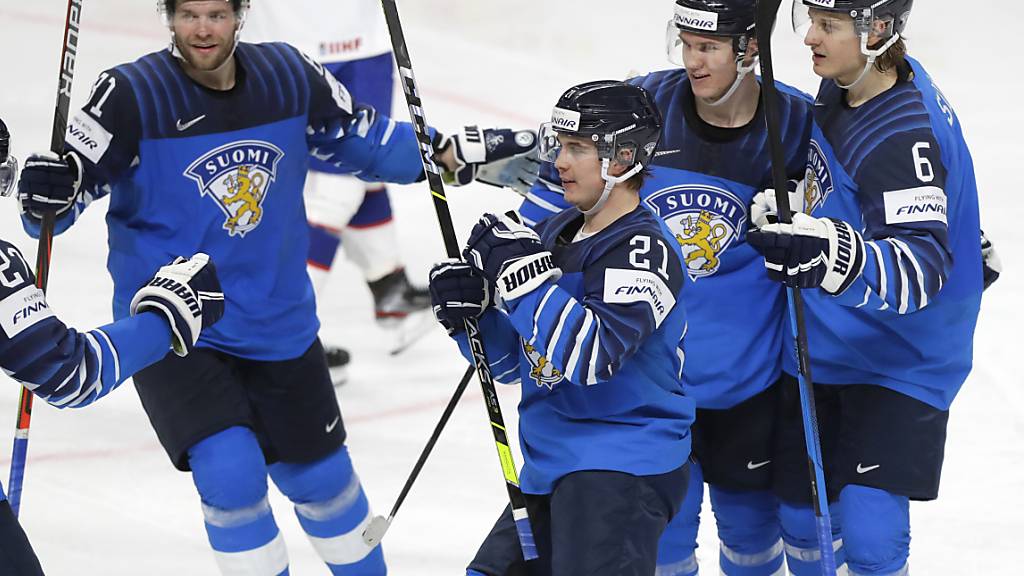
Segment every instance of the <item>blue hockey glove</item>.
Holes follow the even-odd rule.
[[[444,175],[445,181],[456,186],[468,184],[477,178],[479,169],[485,165],[525,155],[537,148],[537,134],[531,130],[516,131],[504,128],[482,129],[476,126],[466,126],[459,133],[449,137],[440,136],[440,144],[434,148],[440,152],[453,145],[457,166],[454,171]],[[497,167],[486,172],[487,178],[480,181],[499,186],[506,186],[498,176],[505,167]]]
[[[179,257],[169,264],[160,268],[152,279],[135,293],[130,306],[132,316],[148,310],[165,315],[172,330],[172,350],[179,356],[185,356],[193,350],[202,329],[207,328],[217,322],[224,314],[224,298],[214,264],[206,254],[198,253],[188,260]]]
[[[999,278],[1002,271],[1002,266],[1001,261],[992,244],[982,230],[981,237],[982,260],[983,282],[984,289],[986,289]]]
[[[514,212],[504,215],[484,214],[473,229],[463,255],[464,260],[472,266],[497,287],[498,292],[504,301],[511,302],[537,288],[549,280],[556,281],[562,274],[561,270],[553,264],[551,253],[544,248],[536,232],[520,223]]]
[[[448,260],[436,264],[431,270],[429,276],[429,289],[434,316],[451,337],[464,330],[464,324],[467,319],[479,317],[492,304],[491,285],[469,265],[459,260]]]
[[[51,152],[30,155],[26,160],[18,187],[18,198],[21,211],[36,219],[41,219],[44,212],[53,212],[58,216],[72,208],[79,194],[82,176],[82,164],[76,153],[72,152],[59,156]]]
[[[770,278],[790,286],[803,289],[818,287],[833,295],[841,295],[860,275],[864,266],[865,245],[861,235],[844,221],[828,218],[815,218],[802,213],[793,215],[793,224],[767,224],[759,229],[748,231],[747,242],[765,256],[765,264]]]

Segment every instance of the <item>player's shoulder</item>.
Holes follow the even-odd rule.
[[[813,105],[814,99],[811,95],[797,88],[776,79],[774,83],[784,107],[799,109],[809,111]]]
[[[651,93],[659,107],[663,109],[687,83],[688,77],[684,68],[672,68],[635,76],[628,79],[628,83],[644,88]]]
[[[260,73],[267,74],[271,77],[279,77],[283,74],[292,74],[301,73],[304,67],[303,62],[315,67],[315,62],[294,46],[285,42],[267,42],[257,43],[239,42],[235,51],[246,65]]]

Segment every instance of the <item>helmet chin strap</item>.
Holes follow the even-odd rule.
[[[835,78],[834,82],[838,87],[845,90],[849,90],[858,85],[865,77],[867,73],[874,63],[878,56],[880,56],[900,38],[899,33],[894,33],[880,48],[873,50],[868,48],[867,42],[868,38],[867,32],[861,34],[861,53],[867,57],[864,67],[856,79],[850,85],[844,85]]]
[[[727,101],[736,91],[745,77],[757,67],[758,59],[757,55],[753,58],[749,66],[743,66],[743,57],[741,54],[736,61],[737,76],[728,91],[722,97],[715,101],[707,104],[710,106],[716,107],[721,105]]]
[[[595,204],[590,209],[579,209],[581,213],[587,216],[592,216],[601,210],[606,203],[614,186],[629,179],[631,177],[643,170],[644,166],[639,163],[635,164],[630,170],[619,176],[611,176],[608,172],[610,165],[610,159],[602,159],[601,172],[602,179],[606,182],[602,194]]]

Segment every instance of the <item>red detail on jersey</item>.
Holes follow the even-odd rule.
[[[354,52],[360,50],[363,44],[362,36],[342,41],[321,42],[319,46],[319,51],[321,57]]]

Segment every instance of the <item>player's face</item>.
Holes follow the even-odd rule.
[[[836,80],[845,84],[854,82],[863,70],[865,59],[860,49],[860,38],[856,31],[853,19],[844,15],[813,9],[809,12],[810,18],[809,27],[804,38],[804,44],[811,48],[814,73],[823,78]]]
[[[601,196],[605,183],[601,175],[601,161],[595,144],[588,138],[559,134],[560,147],[555,165],[563,185],[565,200],[584,210],[593,206]]]
[[[212,71],[218,69],[232,54],[236,29],[238,22],[230,3],[223,0],[193,0],[178,4],[173,17],[172,26],[178,48],[187,62],[199,71]]]
[[[737,75],[736,60],[732,39],[698,35],[687,32],[680,32],[682,47],[683,59],[694,94],[698,98],[711,101],[719,100],[731,87]]]

